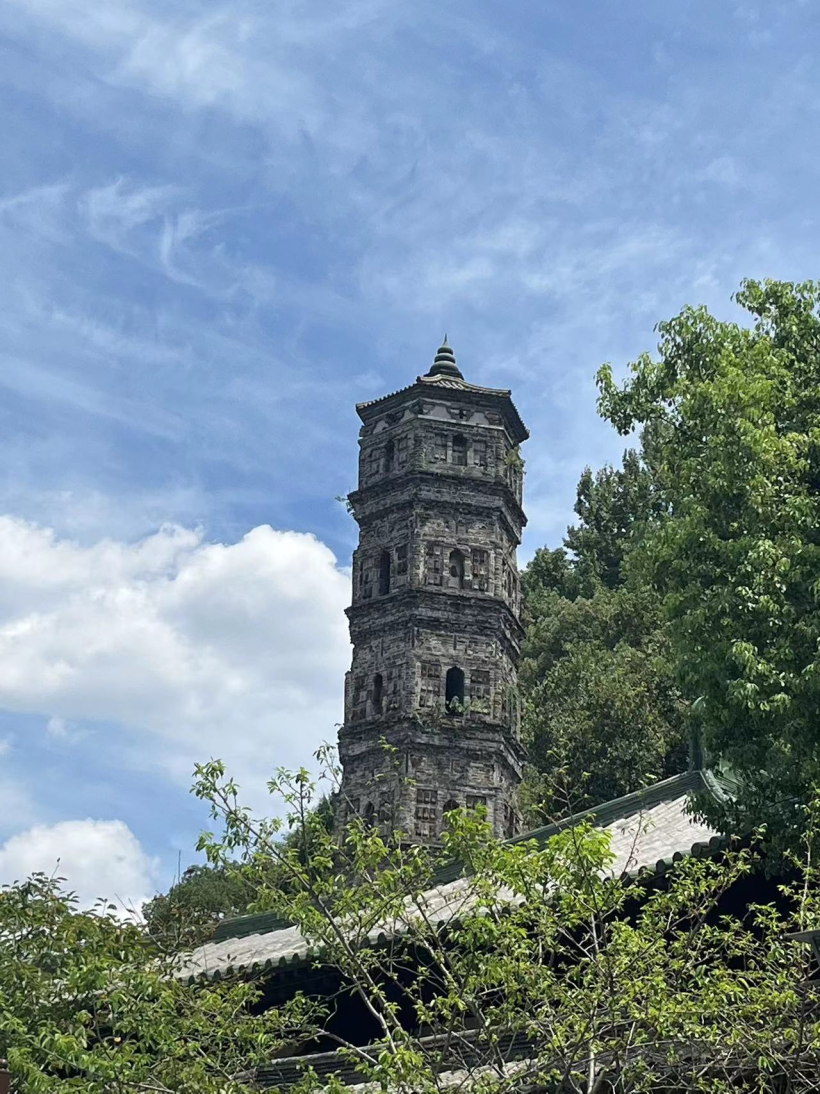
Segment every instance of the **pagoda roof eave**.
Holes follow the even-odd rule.
[[[408,396],[425,397],[429,398],[439,394],[460,400],[467,396],[493,400],[503,405],[509,419],[514,438],[518,444],[527,439],[530,435],[512,399],[510,389],[496,389],[473,384],[457,377],[446,375],[425,376],[417,376],[414,383],[375,399],[362,402],[356,404],[356,411],[362,421],[366,422],[395,401],[404,401]]]

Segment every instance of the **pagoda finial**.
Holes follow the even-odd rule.
[[[445,333],[443,340],[435,356],[434,361],[432,366],[427,374],[429,376],[444,375],[451,376],[455,378],[463,379],[462,374],[457,365],[454,353],[448,342],[447,334]]]

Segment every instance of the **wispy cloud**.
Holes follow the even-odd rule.
[[[135,231],[157,222],[161,225],[169,214],[171,203],[177,203],[181,192],[180,187],[173,185],[138,187],[121,177],[106,185],[93,187],[78,196],[77,202],[81,213],[93,238],[127,254],[134,254],[134,248],[130,240]]]

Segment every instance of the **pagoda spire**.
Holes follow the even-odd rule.
[[[443,340],[434,358],[434,362],[427,374],[428,376],[445,375],[460,379],[464,378],[457,365],[454,353],[448,342],[447,334],[445,333]]]

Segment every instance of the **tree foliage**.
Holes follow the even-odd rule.
[[[566,591],[569,595],[574,587],[578,595],[591,595],[599,587],[615,590],[623,585],[627,576],[625,563],[630,550],[643,535],[647,527],[659,522],[665,515],[665,506],[651,473],[635,450],[625,451],[621,468],[605,467],[593,475],[589,468],[585,469],[578,484],[575,508],[580,523],[569,527],[564,543],[573,556],[573,583]]]
[[[149,934],[165,950],[178,951],[202,944],[213,936],[215,929],[222,920],[256,911],[256,887],[251,884],[240,863],[227,861],[219,865],[201,864],[190,865],[166,893],[158,894],[142,906],[141,914]],[[324,795],[315,805],[316,822],[327,832],[332,831],[335,812],[334,799]],[[271,859],[269,865],[268,889],[288,885],[288,879]],[[296,840],[295,834],[290,832],[281,837],[287,842]],[[310,848],[301,847],[299,851],[303,856],[310,853]]]
[[[314,791],[307,773],[281,774],[270,785],[289,802],[288,823],[298,832],[306,823],[315,853],[307,860],[287,850],[279,863],[292,879],[291,893],[269,892],[270,905],[296,923],[324,969],[336,969],[350,996],[362,1003],[376,1034],[370,1043],[340,1037],[340,1062],[378,1089],[421,1093],[454,1089],[493,1094],[542,1090],[643,1092],[816,1091],[820,1040],[820,993],[809,948],[785,937],[790,929],[818,926],[818,870],[808,854],[793,885],[784,887],[782,906],[753,907],[745,921],[720,916],[722,896],[755,867],[755,850],[737,847],[717,859],[690,859],[678,864],[661,885],[641,878],[610,879],[611,851],[606,833],[584,824],[566,829],[541,847],[533,842],[498,843],[480,813],[454,813],[442,850],[409,847],[401,837],[353,820],[341,844],[311,827],[309,802]],[[239,856],[249,867],[279,853],[275,827],[238,806],[236,789],[217,762],[201,768],[197,792],[211,804],[223,830],[202,840],[212,862]],[[297,1089],[342,1091],[340,1083],[308,1073]],[[462,864],[462,878],[435,890],[442,868],[456,860]],[[806,851],[816,852],[816,807],[806,837]]]
[[[651,475],[635,451],[626,452],[622,468],[605,467],[594,475],[588,468],[580,480],[575,508],[580,522],[569,528],[562,549],[537,551],[523,578],[527,631],[520,677],[525,703],[524,731],[532,766],[526,788],[532,821],[541,813],[553,814],[603,802],[685,768],[687,757],[684,706],[676,683],[668,638],[661,614],[661,598],[634,573],[629,560],[648,529],[663,521],[666,512]]]
[[[396,1094],[467,1090],[481,1094],[531,1094],[536,1091],[708,1094],[816,1091],[820,1040],[820,989],[810,948],[787,937],[792,930],[820,928],[817,807],[810,809],[802,866],[776,906],[752,907],[746,919],[721,916],[723,895],[755,867],[755,849],[739,846],[716,858],[684,860],[664,878],[610,877],[612,855],[607,834],[586,824],[567,829],[544,844],[496,842],[481,812],[454,813],[442,849],[419,848],[354,818],[339,843],[312,809],[317,789],[306,772],[280,772],[270,785],[288,809],[282,821],[254,818],[217,761],[200,768],[196,792],[211,805],[219,830],[203,834],[200,846],[217,869],[240,862],[258,904],[293,921],[322,974],[261,1009],[259,985],[236,975],[190,983],[185,956],[164,955],[141,926],[118,920],[103,909],[82,913],[56,881],[39,876],[3,890],[0,903],[0,1047],[8,1057],[15,1088],[24,1094],[69,1088],[85,1094],[251,1091],[258,1067],[280,1056],[310,1051],[324,1033],[339,1047],[337,1069]],[[331,1034],[333,1015],[356,1002],[374,1036]],[[307,1060],[295,1094],[346,1089],[338,1075],[313,1073]],[[457,860],[461,877],[445,886],[436,880]],[[341,986],[331,995],[318,987],[332,971]]]
[[[149,934],[166,949],[183,949],[200,944],[211,937],[216,927],[221,920],[246,913],[253,898],[253,891],[237,869],[229,865],[222,867],[197,864],[188,867],[166,893],[158,894],[142,906],[142,914]]]
[[[820,352],[820,289],[816,283],[745,282],[735,299],[751,316],[751,326],[718,320],[704,308],[689,308],[661,326],[658,359],[644,355],[630,366],[630,377],[619,387],[607,366],[599,372],[600,410],[622,433],[641,427],[644,455],[669,513],[642,541],[639,564],[645,580],[662,598],[680,684],[694,699],[707,750],[736,774],[740,783],[736,809],[719,819],[728,827],[764,821],[788,838],[799,825],[798,803],[820,776],[817,711],[820,707]]]
[[[112,909],[101,906],[90,912],[79,911],[74,895],[63,890],[61,880],[38,874],[21,884],[4,887],[0,893],[0,1048],[8,1061],[16,1089],[27,1094],[48,1094],[73,1090],[88,1094],[117,1094],[136,1091],[234,1094],[246,1090],[254,1067],[270,1059],[301,1029],[311,1009],[301,998],[259,1016],[252,1011],[260,993],[256,985],[238,980],[208,985],[188,985],[175,976],[179,957],[160,951],[142,926],[116,918]]]

